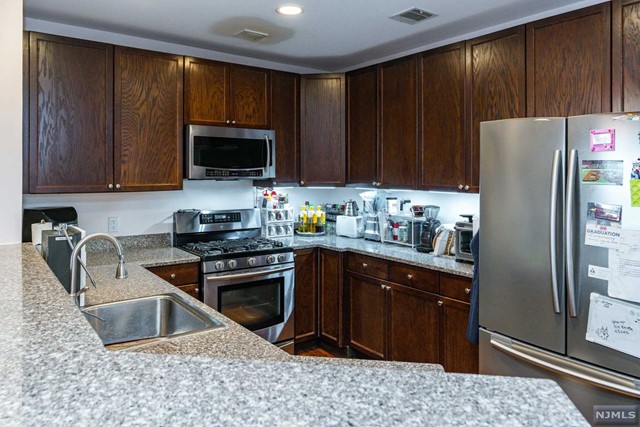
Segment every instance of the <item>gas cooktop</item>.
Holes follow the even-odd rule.
[[[180,247],[202,257],[212,257],[230,255],[240,254],[245,255],[263,253],[275,253],[282,252],[282,249],[287,250],[293,250],[285,246],[283,242],[260,237],[245,238],[221,240],[217,240],[206,242],[194,242],[186,244]]]

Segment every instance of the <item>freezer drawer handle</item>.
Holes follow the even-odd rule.
[[[558,209],[558,191],[560,184],[561,154],[561,150],[555,150],[553,155],[552,172],[550,199],[550,235],[549,239],[550,251],[551,278],[553,302],[553,309],[555,313],[560,314],[560,303],[558,281],[557,248],[557,231]]]
[[[566,261],[567,294],[568,298],[568,310],[571,317],[577,317],[576,294],[575,288],[574,273],[573,242],[573,226],[576,172],[578,150],[571,150],[568,165],[566,195],[566,219],[565,223]]]
[[[633,381],[614,374],[601,372],[583,365],[581,367],[587,371],[589,370],[601,376],[606,375],[607,379],[599,378],[594,375],[590,375],[567,367],[544,360],[533,354],[537,353],[524,347],[507,340],[507,344],[503,343],[498,337],[497,339],[492,335],[490,342],[492,346],[499,350],[551,371],[571,377],[588,383],[594,386],[637,398],[640,398],[640,392],[639,385],[633,383]]]

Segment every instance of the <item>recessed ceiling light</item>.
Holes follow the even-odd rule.
[[[294,4],[286,4],[278,7],[276,10],[279,14],[290,16],[297,15],[303,13],[303,9],[299,6]]]

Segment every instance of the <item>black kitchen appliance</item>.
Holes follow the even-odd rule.
[[[441,225],[440,221],[436,219],[440,208],[434,205],[427,205],[423,207],[425,221],[421,224],[420,237],[420,241],[418,245],[416,245],[416,250],[419,252],[429,253],[434,251],[433,243],[438,229]]]
[[[191,209],[174,212],[174,246],[201,257],[200,293],[203,302],[287,352],[293,353],[294,323],[294,249],[280,240],[274,240],[261,237],[261,218],[259,209],[249,209],[218,211],[204,211]]]
[[[22,238],[22,242],[32,242],[31,224],[45,222],[51,222],[54,227],[62,223],[69,225],[78,225],[78,218],[77,211],[72,207],[35,207],[23,209]]]

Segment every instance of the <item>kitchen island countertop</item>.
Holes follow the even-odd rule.
[[[125,351],[115,352],[106,350],[93,330],[32,246],[31,244],[0,246],[2,328],[0,333],[3,381],[0,385],[0,418],[4,425],[130,424],[141,425],[346,425],[589,425],[556,383],[546,380],[442,373],[438,370],[421,370],[385,362],[370,365],[354,363],[344,365],[307,358],[308,363],[301,363],[267,343],[274,351],[224,354],[208,357],[185,354],[151,354]],[[168,284],[142,268],[145,260],[129,263],[131,276],[126,280],[108,282],[114,266],[93,267],[99,287],[90,291],[94,302],[133,296],[135,285],[125,283],[133,278],[153,292],[166,292]],[[242,328],[227,321],[226,333],[251,334]],[[120,286],[116,296],[111,286]]]

